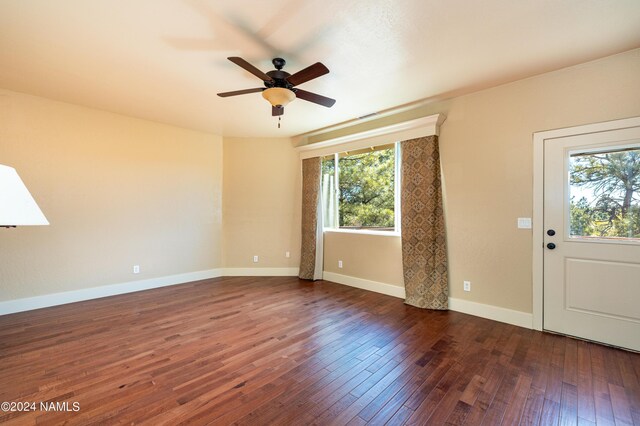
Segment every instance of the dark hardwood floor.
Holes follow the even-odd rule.
[[[79,412],[56,411],[0,412],[0,424],[120,424],[143,423],[151,425],[202,424],[321,424],[497,424],[640,424],[640,355],[453,312],[426,311],[404,305],[402,300],[327,282],[313,284],[289,277],[265,278],[236,277],[215,279],[0,317],[0,401],[68,403],[69,410],[79,403]]]

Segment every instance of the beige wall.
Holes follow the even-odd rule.
[[[0,90],[0,164],[14,165],[53,225],[0,230],[0,301],[213,268],[298,267],[300,239],[300,162],[288,139],[241,139],[220,137]],[[516,229],[516,218],[532,215],[532,136],[533,132],[640,115],[640,49],[627,53],[429,105],[352,128],[314,137],[314,141],[436,113],[447,114],[440,138],[444,178],[452,297],[531,313],[532,232]],[[332,233],[325,237],[325,271],[402,286],[400,238]],[[462,280],[472,280],[472,293],[462,292]],[[142,274],[132,275],[131,266],[141,264]],[[260,263],[252,263],[253,254],[260,256]],[[337,269],[337,260],[344,261],[344,268]]]
[[[626,53],[535,77],[430,105],[392,117],[360,125],[357,131],[440,112],[447,115],[440,137],[449,251],[451,297],[532,313],[532,236],[530,230],[516,229],[516,217],[532,217],[532,133],[539,131],[630,117],[640,115],[640,49]],[[345,235],[328,236],[325,251],[325,270],[392,284],[402,283],[398,242],[392,238],[380,236],[374,245],[370,236]],[[339,270],[335,259],[357,256],[360,260]],[[343,129],[334,133],[314,137],[315,141],[350,133]],[[462,290],[463,279],[472,281],[472,291],[468,293]]]
[[[335,232],[324,232],[324,271],[331,272],[394,285],[404,287],[402,265],[401,240],[399,236],[382,236],[367,234],[362,234]],[[342,260],[342,268],[338,268],[338,261]]]
[[[291,268],[299,266],[300,239],[300,215],[301,173],[299,155],[293,148],[289,138],[266,138],[260,139],[224,138],[223,212],[223,263],[226,268],[269,268],[280,267]],[[259,256],[259,263],[253,263],[253,255]],[[290,251],[291,258],[285,258],[285,251]]]
[[[50,222],[50,226],[0,229],[0,301],[216,268],[221,267],[221,219],[222,139],[217,136],[2,90],[0,94],[0,164],[14,166]],[[133,264],[140,265],[141,274],[132,274]]]

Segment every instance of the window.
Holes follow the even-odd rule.
[[[637,145],[600,152],[576,153],[570,155],[569,179],[570,199],[570,237],[575,238],[591,238],[640,241],[640,149]]]
[[[399,210],[398,189],[399,144],[395,143],[381,146],[334,154],[323,158],[322,167],[322,190],[325,228],[359,230],[388,231],[397,231],[398,216]]]

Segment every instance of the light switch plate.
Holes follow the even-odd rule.
[[[530,218],[518,218],[518,228],[521,229],[531,229],[532,227],[532,219]]]

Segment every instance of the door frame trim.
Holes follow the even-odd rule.
[[[543,304],[544,240],[544,226],[544,146],[545,140],[621,129],[640,126],[640,116],[622,119],[537,132],[533,133],[533,210],[532,233],[532,248],[533,252],[532,267],[533,307],[532,306],[533,320],[532,328],[536,330],[543,330],[543,316],[544,308]]]

